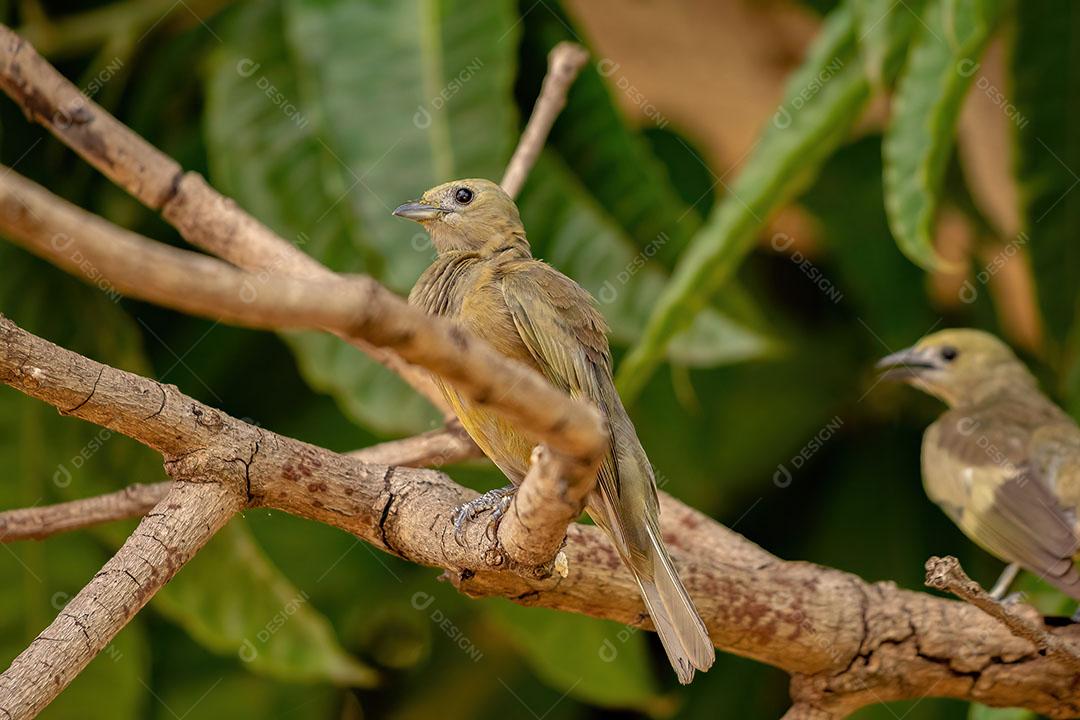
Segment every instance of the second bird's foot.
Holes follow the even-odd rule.
[[[494,539],[501,519],[509,508],[517,488],[512,485],[487,491],[473,500],[463,504],[458,508],[453,517],[454,535],[458,544],[464,546],[465,525],[486,511],[491,511],[491,517],[485,532],[489,539]]]

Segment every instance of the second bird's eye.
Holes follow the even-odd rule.
[[[474,196],[472,191],[464,186],[455,190],[455,198],[458,203],[464,205],[470,203]]]
[[[940,353],[942,358],[948,362],[953,361],[958,355],[958,350],[954,347],[950,346],[946,346],[941,349]]]

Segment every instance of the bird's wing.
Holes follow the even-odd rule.
[[[611,379],[611,360],[606,336],[607,326],[588,293],[571,280],[540,261],[527,260],[508,268],[502,279],[503,295],[521,339],[542,372],[551,383],[574,397],[583,398],[597,405],[607,415],[610,399],[606,393],[615,393]],[[598,487],[605,502],[608,524],[618,522],[619,516],[612,505],[620,495],[616,450],[613,446],[599,467]],[[624,533],[615,532],[616,542],[621,542]],[[630,549],[623,543],[620,552],[627,553]]]
[[[951,410],[929,428],[923,443],[923,474],[927,492],[972,539],[999,558],[1020,564],[1074,597],[1080,597],[1080,577],[1072,562],[1080,547],[1074,511],[1065,506],[1053,491],[1055,480],[1039,457],[1039,428],[1058,419],[1047,414],[1045,408],[1017,403],[999,403],[967,411]]]
[[[590,502],[590,514],[607,532],[637,581],[644,601],[671,662],[683,684],[691,681],[695,669],[708,670],[716,657],[708,632],[678,575],[662,541],[658,523],[658,507],[652,471],[613,385],[605,322],[585,290],[544,263],[529,260],[510,267],[502,282],[503,295],[520,337],[541,371],[554,384],[573,396],[584,398],[598,405],[607,420],[610,446],[598,470],[599,507]]]

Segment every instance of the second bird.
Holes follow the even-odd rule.
[[[885,378],[902,380],[945,401],[950,407],[924,434],[921,469],[927,493],[974,542],[1011,565],[995,588],[995,597],[1004,594],[1018,566],[1027,569],[1074,598],[1080,600],[1080,576],[1073,562],[1080,548],[1077,513],[1080,502],[1080,429],[1070,417],[1040,392],[1035,378],[1004,342],[980,330],[956,329],[931,334],[913,347],[888,356],[878,364],[886,369]]]
[[[421,223],[429,233],[438,256],[411,291],[409,301],[428,313],[454,319],[508,357],[529,365],[569,395],[594,403],[604,414],[612,443],[598,471],[597,488],[587,506],[590,516],[612,539],[622,559],[637,581],[644,601],[680,683],[689,683],[696,669],[707,670],[714,662],[714,650],[705,626],[679,578],[661,538],[658,516],[659,508],[651,466],[613,384],[606,323],[586,290],[544,262],[534,259],[515,204],[498,185],[487,180],[471,179],[446,183],[425,192],[420,200],[397,207],[394,214]],[[440,382],[442,392],[475,442],[516,487],[527,473],[534,441],[494,412],[470,402],[448,385]]]

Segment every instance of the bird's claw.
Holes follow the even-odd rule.
[[[1022,591],[1016,591],[1006,595],[998,600],[998,603],[1005,606],[1017,605],[1026,599],[1026,594]]]
[[[501,520],[509,508],[517,488],[516,486],[508,486],[488,491],[469,502],[462,504],[456,511],[453,517],[454,536],[456,542],[464,548],[464,537],[466,525],[484,512],[491,510],[491,517],[485,531],[486,537],[490,540],[494,540]]]

